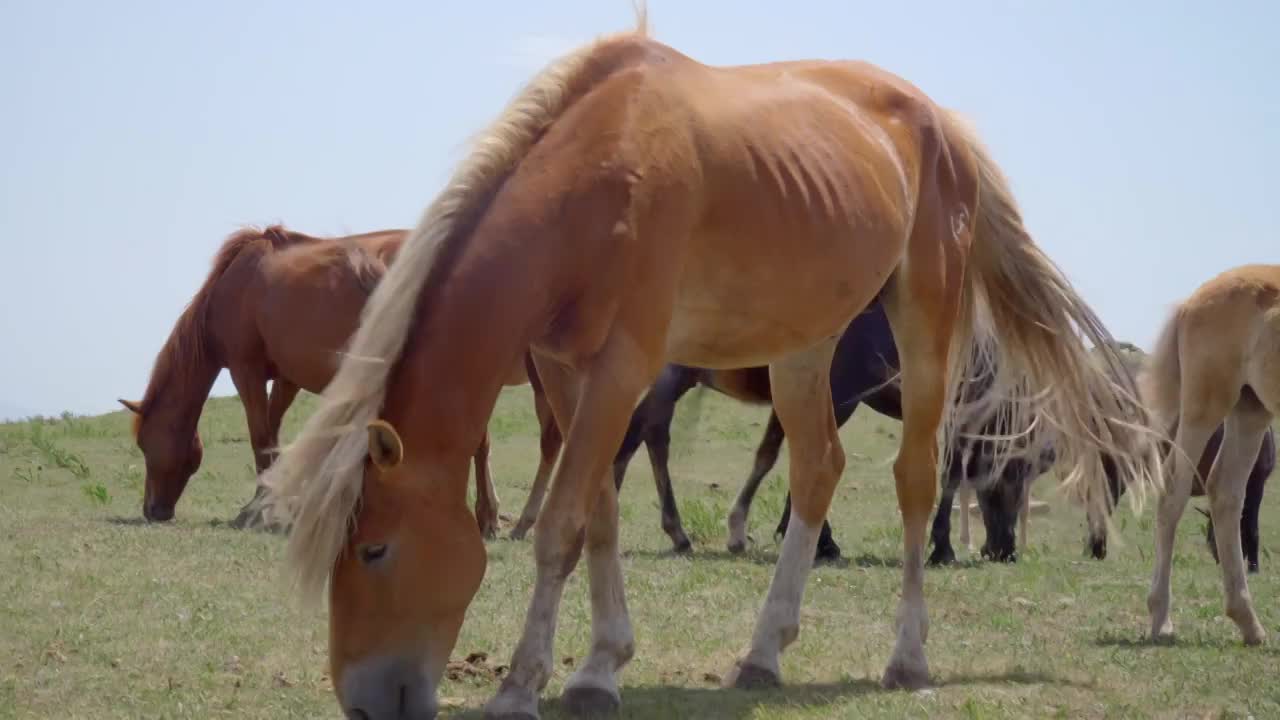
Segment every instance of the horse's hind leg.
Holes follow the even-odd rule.
[[[782,651],[798,637],[801,605],[806,580],[812,566],[820,529],[845,462],[836,426],[828,381],[832,357],[837,338],[833,337],[811,349],[790,355],[769,366],[774,407],[790,441],[790,485],[792,500],[792,514],[765,603],[759,615],[749,651],[737,664],[726,679],[727,683],[740,688],[779,684],[780,680],[779,658]]]
[[[1247,392],[1227,418],[1222,445],[1206,483],[1214,524],[1220,528],[1234,529],[1242,515],[1248,479],[1272,416]],[[1247,646],[1264,642],[1266,634],[1255,613],[1246,575],[1239,533],[1228,530],[1217,533],[1215,538],[1223,581],[1226,613],[1237,625]]]
[[[1268,470],[1261,466],[1261,457],[1259,457],[1250,472],[1241,519],[1241,539],[1248,571],[1250,574],[1259,572],[1259,551],[1260,547],[1259,524],[1259,516]],[[1264,443],[1266,438],[1264,433]]]
[[[1209,439],[1230,407],[1231,399],[1228,394],[1217,392],[1199,398],[1184,385],[1181,396],[1184,413],[1180,420],[1173,449],[1167,458],[1172,468],[1165,473],[1166,486],[1159,499],[1156,518],[1154,572],[1147,600],[1153,638],[1172,637],[1173,625],[1170,618],[1171,600],[1170,584],[1173,553],[1177,527],[1189,498],[1198,460],[1203,454]]]
[[[534,395],[535,410],[540,428],[540,459],[533,483],[520,516],[509,536],[515,540],[521,540],[534,525],[545,494],[548,483],[563,441],[562,433],[551,408],[531,357],[526,356],[526,365]]]
[[[499,501],[492,479],[489,466],[490,436],[486,430],[473,458],[475,469],[476,495],[475,506],[475,515],[480,532],[487,539],[495,538],[498,527],[498,513]]]
[[[974,488],[967,477],[962,477],[957,490],[960,512],[959,542],[971,553],[973,549],[973,544],[971,532],[971,505],[974,493]]]
[[[938,487],[936,435],[946,406],[952,339],[961,307],[965,262],[952,243],[941,240],[949,233],[956,237],[962,232],[938,211],[929,212],[931,204],[923,200],[909,242],[908,259],[886,286],[884,305],[899,352],[901,376],[902,424],[900,448],[894,467],[897,497],[903,524],[903,585],[896,617],[897,639],[881,681],[886,688],[919,688],[930,682],[925,647],[929,627],[924,592],[924,566],[929,521]]]
[[[1031,493],[1030,491],[1031,477],[1027,477],[1018,479],[1021,493],[1019,504],[1018,519],[1018,539],[1017,550],[1026,551],[1028,541]]]
[[[747,547],[747,521],[751,505],[763,479],[776,463],[785,434],[777,415],[776,411],[772,411],[757,450],[754,464],[751,472],[742,487],[727,520],[728,530],[728,540],[727,547],[730,553],[742,553]],[[779,524],[780,534],[785,534],[785,524]]]
[[[661,526],[671,541],[675,553],[691,552],[691,542],[683,528],[674,493],[669,468],[670,429],[674,416],[675,406],[683,396],[697,384],[699,373],[697,369],[679,365],[669,364],[664,367],[657,380],[633,413],[626,435],[615,457],[613,466],[615,487],[620,493],[626,468],[641,442],[646,446],[661,510]]]
[[[244,408],[249,431],[250,442],[255,458],[255,496],[244,505],[232,522],[232,527],[245,528],[258,525],[262,519],[260,511],[256,509],[256,501],[265,492],[259,480],[261,474],[271,463],[271,456],[278,441],[278,422],[273,425],[271,409],[267,393],[267,378],[262,371],[241,366],[231,367],[231,376]],[[291,401],[296,388],[287,398]],[[280,417],[285,413],[281,409]]]
[[[958,452],[953,460],[939,499],[930,534],[934,548],[928,559],[928,564],[936,566],[953,564],[955,560],[955,553],[950,540],[951,514],[957,488],[962,484],[964,472],[963,460]],[[960,509],[962,517],[967,514],[968,508],[962,503]]]

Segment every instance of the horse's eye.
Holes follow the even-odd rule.
[[[358,551],[361,561],[366,564],[372,564],[382,559],[387,553],[387,545],[383,544],[368,544],[360,547]]]

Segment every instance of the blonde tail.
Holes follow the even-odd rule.
[[[1148,357],[1138,380],[1141,396],[1158,428],[1169,431],[1177,421],[1180,414],[1181,371],[1179,353],[1179,329],[1181,317],[1181,305],[1171,315],[1161,330],[1152,353]]]
[[[1135,509],[1140,511],[1148,489],[1160,487],[1160,454],[1133,378],[1125,368],[1110,333],[1057,267],[1031,239],[1005,177],[971,127],[955,113],[944,110],[947,139],[960,158],[967,148],[976,163],[979,189],[973,244],[969,257],[964,312],[952,364],[953,395],[961,401],[946,430],[948,439],[974,428],[984,428],[978,436],[993,443],[997,468],[1014,457],[1035,458],[1049,446],[1066,472],[1061,483],[1093,513],[1103,510],[1110,497],[1102,458],[1108,457],[1128,486]],[[980,382],[958,389],[977,376]],[[992,426],[1008,432],[991,433]]]

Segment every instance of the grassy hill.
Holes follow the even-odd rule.
[[[1054,497],[1048,475],[1035,490],[1053,509],[1032,519],[1032,547],[1015,567],[964,560],[958,567],[928,571],[931,666],[937,688],[914,694],[881,692],[875,684],[892,647],[891,622],[900,584],[901,533],[889,464],[896,449],[898,424],[862,409],[841,433],[850,459],[830,517],[849,562],[818,568],[809,579],[800,638],[782,660],[787,689],[749,694],[717,690],[714,682],[746,644],[771,575],[777,548],[770,535],[782,503],[785,460],[763,490],[751,518],[755,547],[743,558],[724,553],[724,518],[752,458],[768,410],[743,407],[711,393],[685,401],[676,422],[672,463],[682,514],[696,545],[693,557],[673,557],[661,532],[651,478],[643,453],[631,468],[622,503],[624,563],[638,655],[622,675],[625,718],[1033,717],[1280,717],[1277,646],[1243,649],[1233,625],[1223,617],[1218,572],[1202,543],[1202,518],[1190,511],[1184,519],[1175,566],[1175,621],[1182,637],[1173,648],[1147,645],[1145,595],[1151,568],[1151,513],[1135,519],[1127,507],[1118,515],[1124,542],[1101,564],[1082,557],[1083,514]],[[277,536],[232,530],[225,525],[252,491],[252,466],[243,414],[235,398],[212,400],[201,423],[207,456],[168,526],[140,523],[143,466],[124,414],[0,425],[0,718],[235,718],[338,717],[326,673],[326,621],[322,612],[300,613],[276,583],[283,540]],[[530,543],[491,542],[489,571],[455,652],[458,658],[481,651],[490,659],[468,666],[443,684],[446,715],[472,717],[497,686],[489,667],[509,661],[533,581]],[[493,419],[493,464],[505,515],[518,514],[535,467],[537,437],[529,388],[505,390]],[[582,566],[566,591],[556,648],[558,668],[544,697],[555,699],[576,660],[588,650],[589,610]],[[1262,621],[1274,633],[1280,629],[1278,566],[1265,554],[1261,576],[1250,578]],[[1275,536],[1280,508],[1274,491],[1263,506],[1263,545]],[[289,438],[314,402],[305,395],[287,420]],[[544,717],[561,717],[557,701],[544,702]]]

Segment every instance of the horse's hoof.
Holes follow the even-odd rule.
[[[254,512],[245,508],[229,523],[230,527],[239,530],[251,529],[253,527],[262,523],[261,513]]]
[[[602,688],[587,686],[566,688],[562,697],[562,703],[569,714],[576,717],[592,718],[613,716],[617,714],[621,705],[620,698],[609,690]]]
[[[922,664],[918,666],[911,667],[904,663],[892,662],[886,669],[882,679],[882,685],[885,689],[894,690],[917,690],[928,686],[930,682],[927,665]]]
[[[745,690],[769,689],[780,687],[782,683],[777,673],[769,669],[751,663],[737,662],[733,670],[725,680],[725,686]]]
[[[686,537],[682,537],[673,542],[673,551],[677,554],[690,554],[692,551],[692,542]]]
[[[928,559],[928,564],[932,566],[941,566],[950,565],[955,562],[955,556],[953,551],[950,547],[940,546],[936,546]]]
[[[982,558],[990,562],[1011,563],[1017,563],[1016,551],[1006,550],[995,550],[989,547],[983,547],[980,554]]]
[[[273,534],[284,533],[288,528],[277,522],[268,522],[261,510],[244,509],[228,524],[233,528],[239,530],[257,530]]]
[[[522,522],[522,523],[516,525],[511,531],[509,535],[510,539],[516,541],[520,541],[524,540],[531,526],[530,524],[526,524]]]
[[[841,550],[834,542],[826,545],[820,545],[817,549],[815,555],[815,564],[824,563],[833,563],[839,561],[841,557]]]
[[[1266,644],[1267,633],[1261,626],[1257,626],[1244,633],[1243,641],[1246,646],[1260,646]]]
[[[727,549],[729,553],[737,555],[745,552],[746,544],[744,540],[730,540],[727,544]]]
[[[533,691],[507,682],[510,678],[509,674],[498,692],[486,705],[483,712],[484,720],[539,720],[537,693]]]

